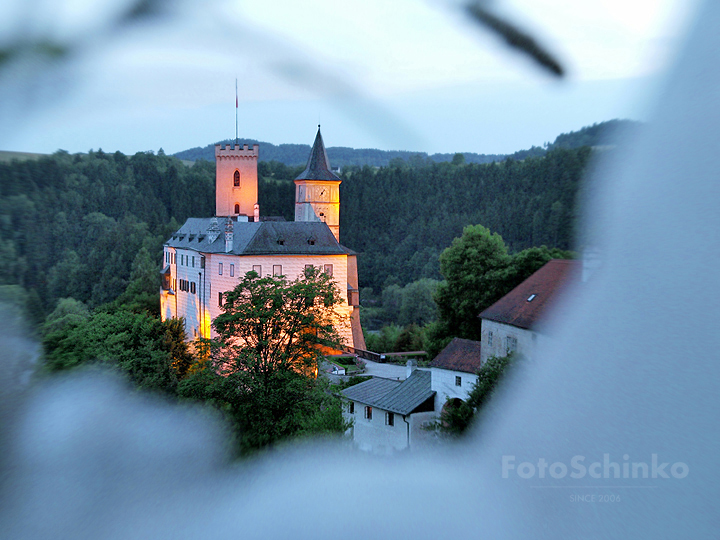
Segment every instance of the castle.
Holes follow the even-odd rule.
[[[343,296],[343,303],[335,309],[339,316],[337,327],[345,346],[365,350],[365,345],[359,318],[359,294],[356,253],[339,244],[340,178],[331,171],[319,127],[305,170],[295,180],[295,221],[291,222],[261,217],[258,202],[257,166],[259,146],[216,145],[216,216],[211,218],[191,218],[165,243],[161,295],[161,316],[163,320],[175,317],[183,317],[188,338],[212,336],[211,321],[221,313],[223,293],[232,290],[247,272],[255,271],[260,275],[283,275],[292,280],[300,276],[308,266],[319,267],[334,278]]]

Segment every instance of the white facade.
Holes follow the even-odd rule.
[[[350,434],[358,449],[375,454],[384,455],[389,455],[409,449],[418,449],[427,445],[433,438],[433,433],[426,428],[436,420],[437,416],[434,411],[426,412],[418,412],[406,415],[396,414],[376,407],[372,407],[355,401],[346,401],[343,415],[345,420],[352,421],[353,425],[350,429]],[[372,409],[372,418],[367,418],[367,408]],[[389,425],[389,415],[393,415],[393,425]]]
[[[439,414],[445,404],[448,400],[457,398],[465,401],[470,391],[477,380],[477,375],[465,372],[433,367],[431,369],[431,389],[436,392],[435,403],[435,411]]]
[[[542,339],[541,335],[531,330],[519,328],[514,326],[485,319],[482,322],[481,336],[482,342],[481,356],[483,364],[489,357],[502,357],[506,356],[512,352],[516,352],[528,358],[532,357],[536,349],[538,340]]]
[[[165,260],[171,260],[170,267],[172,294],[168,291],[161,291],[161,308],[163,318],[184,317],[188,338],[216,336],[210,324],[221,312],[220,295],[235,288],[248,271],[256,270],[261,276],[281,274],[292,280],[301,276],[308,264],[331,272],[344,302],[335,308],[338,315],[337,329],[346,345],[355,347],[350,322],[353,307],[348,304],[347,286],[343,287],[339,284],[347,284],[347,255],[287,255],[241,256],[229,254],[205,253],[165,246]]]

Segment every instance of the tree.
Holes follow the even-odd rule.
[[[236,287],[223,295],[222,312],[212,323],[219,336],[215,343],[216,354],[224,363],[231,362],[231,371],[248,369],[260,372],[282,370],[292,370],[303,373],[314,373],[318,359],[322,357],[323,347],[338,350],[342,341],[334,325],[341,319],[334,309],[343,300],[332,278],[317,268],[310,268],[296,280],[290,281],[283,276],[271,276],[261,277],[253,271],[247,273]]]
[[[402,299],[398,317],[398,322],[402,325],[416,324],[420,325],[424,325],[437,319],[437,306],[433,298],[438,286],[439,281],[428,278],[423,278],[406,285],[402,290]]]
[[[325,392],[316,379],[318,361],[328,349],[339,349],[341,340],[335,326],[340,317],[334,309],[342,300],[340,293],[331,277],[314,268],[308,270],[298,279],[290,281],[283,276],[260,277],[256,272],[248,272],[234,289],[224,294],[222,312],[212,323],[219,336],[209,342],[209,357],[180,385],[179,395],[211,402],[226,412],[240,436],[240,453],[248,453],[297,435],[346,429],[336,398]]]
[[[427,352],[434,357],[454,336],[479,341],[481,337],[481,322],[478,316],[485,309],[490,306],[553,258],[571,258],[573,253],[543,246],[530,248],[510,256],[501,236],[480,225],[465,227],[462,237],[456,238],[440,257],[441,272],[446,279],[438,286],[435,298],[438,308],[438,320],[429,326]]]
[[[440,255],[440,267],[445,280],[438,287],[435,297],[438,307],[439,320],[434,332],[436,338],[444,338],[453,336],[476,340],[480,340],[480,321],[477,316],[484,309],[501,297],[505,292],[502,286],[504,272],[511,262],[511,258],[501,236],[480,225],[464,227],[462,236],[453,240],[452,244]]]
[[[171,395],[175,394],[178,383],[186,374],[194,362],[186,341],[183,321],[176,319],[162,321],[145,313],[134,313],[126,309],[108,307],[105,311],[100,309],[88,316],[83,304],[72,299],[63,299],[47,318],[43,328],[43,345],[45,352],[44,369],[49,372],[64,371],[92,363],[100,364],[117,370],[126,376],[137,388],[154,391],[160,391]]]

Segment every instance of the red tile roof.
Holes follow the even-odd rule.
[[[557,299],[564,288],[570,283],[580,281],[581,261],[555,259],[547,263],[514,289],[480,314],[480,318],[507,324],[526,329],[532,329],[547,310]]]
[[[481,342],[458,338],[454,338],[435,358],[430,365],[432,367],[464,372],[471,373],[476,373],[481,366]]]

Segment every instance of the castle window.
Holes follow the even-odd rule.
[[[230,276],[233,277],[234,277],[234,264],[230,264]]]
[[[348,413],[350,414],[354,414],[354,402],[350,401],[348,405]]]
[[[517,350],[517,338],[509,336],[507,336],[506,339],[506,353],[509,354]]]
[[[223,305],[223,301],[222,297],[223,293],[221,292],[219,292],[218,295],[218,306],[222,307],[221,306]]]
[[[238,170],[237,169],[234,173],[234,185],[235,187],[239,187],[240,185],[240,174]]]
[[[196,292],[196,284],[195,282],[191,282],[190,285],[190,292],[193,294],[197,293]]]
[[[462,380],[460,376],[455,376],[455,386],[461,386],[462,384]]]
[[[324,273],[331,277],[333,276],[333,265],[331,264],[325,264],[324,267]]]
[[[305,267],[305,274],[306,276],[310,276],[312,274],[314,267],[312,264],[306,264]]]
[[[239,214],[240,212],[240,208],[239,204],[235,204],[234,208],[234,212],[235,214]]]
[[[386,412],[386,422],[385,420],[386,425],[390,426],[394,426],[394,413],[390,412]]]
[[[282,274],[282,265],[273,265],[273,276],[281,276]]]
[[[367,419],[371,420],[372,418],[372,407],[370,406],[365,406],[364,411],[364,417]]]
[[[259,277],[262,277],[262,266],[260,265],[253,265],[252,270],[257,273]]]
[[[195,256],[192,256],[192,266],[194,269],[195,265]]]
[[[493,346],[493,333],[491,330],[488,334],[488,346]]]
[[[218,269],[219,273],[218,275],[223,275],[223,264],[221,261],[218,265]]]

